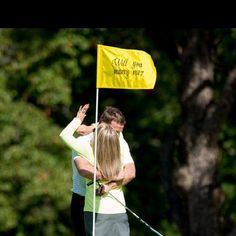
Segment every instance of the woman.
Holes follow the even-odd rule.
[[[96,196],[95,209],[96,216],[95,225],[95,232],[96,236],[108,236],[112,235],[117,236],[129,236],[129,232],[130,234],[128,219],[124,205],[125,205],[125,200],[122,186],[113,185],[112,180],[120,177],[123,167],[126,163],[126,161],[120,151],[119,137],[115,130],[113,130],[108,124],[102,123],[98,125],[97,136],[97,151],[96,155],[97,163],[96,165],[98,170],[102,175],[103,179],[101,182],[104,186],[103,190],[104,194],[100,196]],[[85,142],[81,139],[73,137],[75,131],[84,119],[87,108],[86,105],[84,107],[80,107],[76,118],[73,119],[61,133],[60,136],[66,143],[70,147],[75,150],[78,154],[92,164],[94,163],[95,138],[93,138],[91,143]],[[93,209],[93,185],[89,185],[86,189],[84,212],[86,235],[88,236],[92,235]],[[87,183],[91,181],[90,179],[86,179]],[[112,188],[112,186],[116,186],[116,188]],[[123,204],[120,205],[119,201]],[[112,196],[116,198],[115,200]]]

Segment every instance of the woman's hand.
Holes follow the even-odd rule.
[[[103,184],[99,185],[99,186],[96,190],[96,195],[98,196],[102,196],[102,195],[107,193],[111,190],[111,186],[108,184]]]
[[[82,123],[86,115],[86,113],[89,108],[89,104],[85,104],[84,106],[80,106],[76,116],[78,118],[81,120],[81,124]]]

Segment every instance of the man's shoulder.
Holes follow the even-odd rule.
[[[120,141],[126,144],[127,144],[127,142],[124,137],[122,132],[120,132],[119,137]]]

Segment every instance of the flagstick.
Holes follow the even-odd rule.
[[[96,92],[96,107],[95,122],[96,126],[95,131],[95,140],[94,157],[94,176],[93,181],[94,185],[93,194],[93,236],[95,236],[95,215],[96,203],[95,205],[96,199],[96,171],[97,155],[97,130],[98,114],[98,102],[99,94],[99,90],[97,87]]]

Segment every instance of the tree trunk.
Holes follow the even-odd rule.
[[[209,31],[199,30],[194,30],[189,33],[188,42],[183,51],[183,66],[184,64],[183,84],[181,94],[181,100],[183,115],[183,125],[180,130],[181,151],[185,162],[177,169],[175,174],[176,184],[180,192],[186,201],[186,212],[188,216],[183,218],[188,218],[188,230],[182,235],[191,236],[218,236],[219,234],[217,207],[215,204],[214,194],[217,189],[215,178],[218,151],[217,140],[218,129],[212,130],[212,122],[214,122],[213,112],[215,107],[213,101],[213,91],[212,87],[214,75],[214,66],[210,59],[211,47],[211,41]]]
[[[186,207],[181,212],[187,215],[181,218],[185,221],[179,224],[182,235],[191,236],[216,236],[220,235],[219,209],[224,200],[224,196],[216,180],[216,169],[218,154],[218,136],[226,117],[235,101],[236,93],[236,65],[230,70],[221,95],[216,102],[213,98],[214,66],[211,60],[213,57],[211,31],[206,30],[195,29],[187,33],[187,43],[182,50],[183,74],[183,80],[181,96],[183,123],[179,133],[180,137],[181,162],[175,173],[175,182],[179,195],[186,204],[181,205]],[[186,229],[182,230],[181,225],[185,225]],[[230,234],[230,236],[235,233],[235,228]]]

